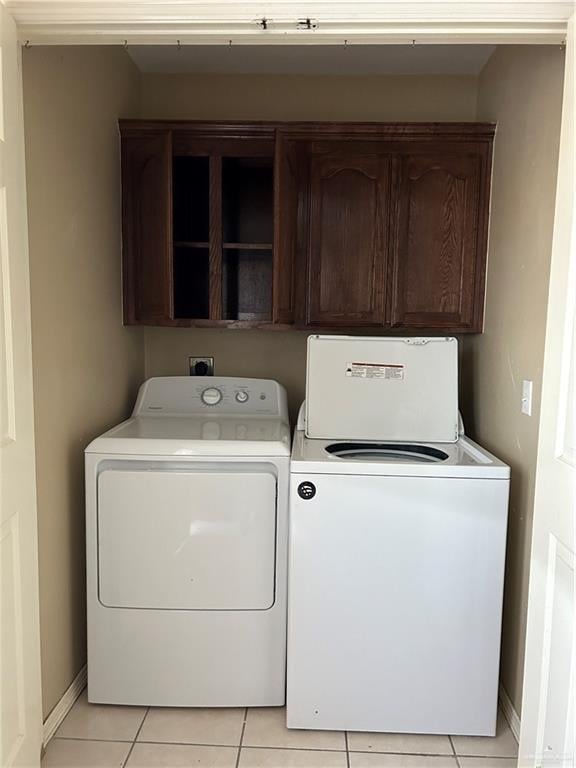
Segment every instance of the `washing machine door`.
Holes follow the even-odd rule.
[[[276,493],[276,476],[272,467],[220,463],[215,467],[202,466],[144,469],[135,462],[133,466],[113,467],[100,472],[98,479],[98,537],[99,599],[104,606],[122,608],[198,610],[265,610],[273,606],[275,589]]]

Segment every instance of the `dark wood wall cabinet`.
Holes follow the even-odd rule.
[[[363,328],[418,331],[475,332],[482,331],[492,149],[495,127],[491,124],[207,123],[121,120],[124,323],[150,325],[333,329]]]

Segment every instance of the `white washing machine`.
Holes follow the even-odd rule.
[[[342,337],[309,338],[306,401],[294,438],[291,467],[287,715],[288,727],[435,734],[495,735],[501,620],[510,468],[463,435],[458,427],[457,376],[457,343],[455,339],[357,339]]]
[[[137,705],[219,707],[283,705],[285,696],[287,515],[290,439],[285,390],[274,381],[253,379],[172,377],[148,379],[142,386],[131,418],[93,441],[86,450],[87,580],[88,624],[88,697],[91,702]]]

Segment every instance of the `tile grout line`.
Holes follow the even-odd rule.
[[[350,754],[365,754],[406,756],[419,757],[457,757],[453,752],[421,751],[400,751],[391,749],[381,750],[354,749],[350,750]],[[246,745],[246,748],[257,750],[269,750],[311,752],[311,753],[322,752],[327,752],[335,754],[341,754],[349,750],[346,749],[337,749],[329,747],[277,746],[268,744],[264,745]],[[470,755],[473,757],[490,757],[486,755]],[[156,743],[176,743],[174,742],[153,742]],[[153,743],[151,742],[139,742],[142,743]]]
[[[348,733],[345,729],[344,733],[345,739],[346,754],[347,768],[350,768],[350,761],[349,746],[348,737]]]
[[[122,765],[122,768],[126,768],[127,765],[130,758],[139,735],[150,710],[150,707],[147,707],[143,718],[137,730],[129,750],[127,755]]]
[[[85,737],[63,736],[54,737],[50,740],[65,741],[93,742],[114,743],[124,743],[131,744],[134,742],[130,739],[117,739],[111,738],[107,739],[96,737]]]
[[[235,764],[235,768],[239,768],[240,759],[246,725],[248,714],[248,706],[244,710],[244,715],[240,740],[238,747],[238,750]]]
[[[391,749],[383,750],[349,749],[348,734],[345,732],[346,749],[337,749],[330,747],[278,746],[270,745],[249,745],[249,748],[258,750],[263,749],[314,752],[329,752],[340,753],[346,751],[363,754],[378,754],[405,755],[431,757],[457,756],[453,749],[453,753],[445,753],[434,751],[399,751]],[[142,739],[136,743],[143,744],[210,747],[225,748],[237,748],[233,744],[223,743],[184,741],[163,741],[155,739]],[[60,736],[53,739],[59,741],[85,741],[109,743],[121,743],[132,744],[136,742],[128,739],[107,739],[96,737],[84,737]],[[467,756],[475,758],[488,757],[485,755],[475,753]],[[499,759],[516,759],[512,756],[495,756]]]
[[[511,755],[488,755],[479,752],[463,755],[457,754],[452,744],[452,753],[445,753],[434,751],[399,751],[391,749],[383,750],[371,750],[361,749],[349,750],[349,748],[339,750],[331,747],[276,746],[270,745],[248,745],[252,749],[265,749],[295,751],[318,752],[318,751],[340,753],[346,751],[363,754],[400,755],[405,755],[429,757],[438,757],[453,756],[457,758],[466,757],[477,759],[491,757],[500,760],[514,760],[518,757]],[[231,744],[218,744],[211,742],[169,741],[163,741],[151,739],[143,739],[138,744],[189,746],[228,748],[238,748]],[[134,744],[136,740],[93,737],[54,736],[52,740],[57,741],[67,741]]]
[[[457,754],[453,739],[451,735],[448,735],[449,741],[452,748],[452,749],[456,764],[458,768],[462,768],[461,765],[459,757]]]
[[[313,747],[291,746],[279,746],[268,744],[261,744],[257,745],[251,744],[241,746],[244,748],[258,750],[301,751],[314,753],[317,752],[328,752],[336,754],[341,754],[345,752],[346,748],[338,749],[330,747]],[[216,746],[214,745],[203,745],[206,746]],[[405,753],[396,753],[400,755]],[[371,752],[365,752],[368,754]]]

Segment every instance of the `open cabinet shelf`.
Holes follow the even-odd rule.
[[[172,160],[173,238],[173,275],[174,319],[179,320],[235,320],[267,322],[272,320],[273,160],[271,147],[269,156],[223,156],[213,153],[205,156],[175,155]]]

